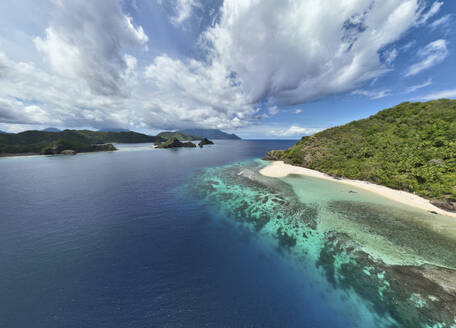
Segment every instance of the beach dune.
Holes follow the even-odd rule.
[[[321,172],[301,167],[286,164],[282,161],[274,161],[269,165],[260,170],[260,174],[270,177],[275,177],[277,178],[284,177],[290,174],[294,174],[318,178],[346,184],[355,187],[375,193],[391,200],[417,208],[456,218],[456,213],[449,212],[441,209],[431,204],[430,201],[419,196],[406,192],[375,184],[365,181],[345,179],[346,178],[335,178]]]

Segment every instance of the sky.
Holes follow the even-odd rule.
[[[151,134],[161,131],[185,128],[218,128],[246,138],[277,139],[296,139],[327,128],[370,116],[381,110],[406,101],[423,101],[441,98],[456,98],[456,1],[452,0],[109,0],[18,0],[0,2],[0,130],[10,132],[50,127],[67,128],[123,128]]]

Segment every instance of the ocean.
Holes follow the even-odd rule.
[[[286,149],[296,141],[248,140],[239,141],[215,140],[216,144],[202,149],[156,150],[150,145],[115,145],[121,150],[110,153],[79,154],[75,156],[41,156],[4,158],[0,161],[0,327],[16,328],[29,327],[290,327],[399,327],[415,323],[417,316],[392,309],[389,298],[391,280],[386,284],[390,266],[430,263],[450,267],[456,263],[452,250],[455,245],[450,237],[439,245],[439,256],[413,242],[407,242],[392,233],[402,227],[397,218],[422,217],[420,225],[410,222],[416,237],[423,241],[426,214],[403,208],[367,193],[316,179],[304,179],[292,176],[284,179],[260,178],[256,172],[267,163],[259,160],[270,149]],[[341,240],[363,244],[368,249],[390,254],[391,258],[380,266],[367,257],[370,265],[355,266],[347,247],[340,251]],[[391,218],[391,230],[380,228],[384,218]],[[431,236],[425,243],[433,243],[440,238]]]

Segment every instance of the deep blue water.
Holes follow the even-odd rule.
[[[202,149],[120,151],[112,153],[80,154],[76,156],[15,158],[0,158],[0,327],[138,327],[353,327],[358,319],[349,314],[357,311],[342,302],[339,308],[329,307],[322,287],[315,286],[302,268],[281,251],[269,248],[252,233],[238,228],[205,209],[191,198],[178,197],[176,191],[196,170],[261,157],[269,150],[289,147],[295,141],[218,141],[215,146]]]

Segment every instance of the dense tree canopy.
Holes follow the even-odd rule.
[[[56,141],[62,142],[71,143],[75,151],[88,151],[95,148],[91,145],[113,143],[131,143],[154,142],[165,139],[134,132],[105,132],[85,130],[66,130],[59,132],[31,131],[27,131],[15,134],[0,134],[0,153],[9,153],[13,154],[20,153],[40,153],[46,148],[53,147]]]
[[[413,103],[407,102],[380,112],[366,119],[351,122],[345,125],[328,129],[311,136],[305,136],[295,146],[283,151],[270,151],[266,158],[283,160],[288,163],[324,172],[331,175],[364,180],[415,193],[429,199],[435,199],[444,202],[451,208],[456,202],[456,101],[443,99],[421,103]]]

